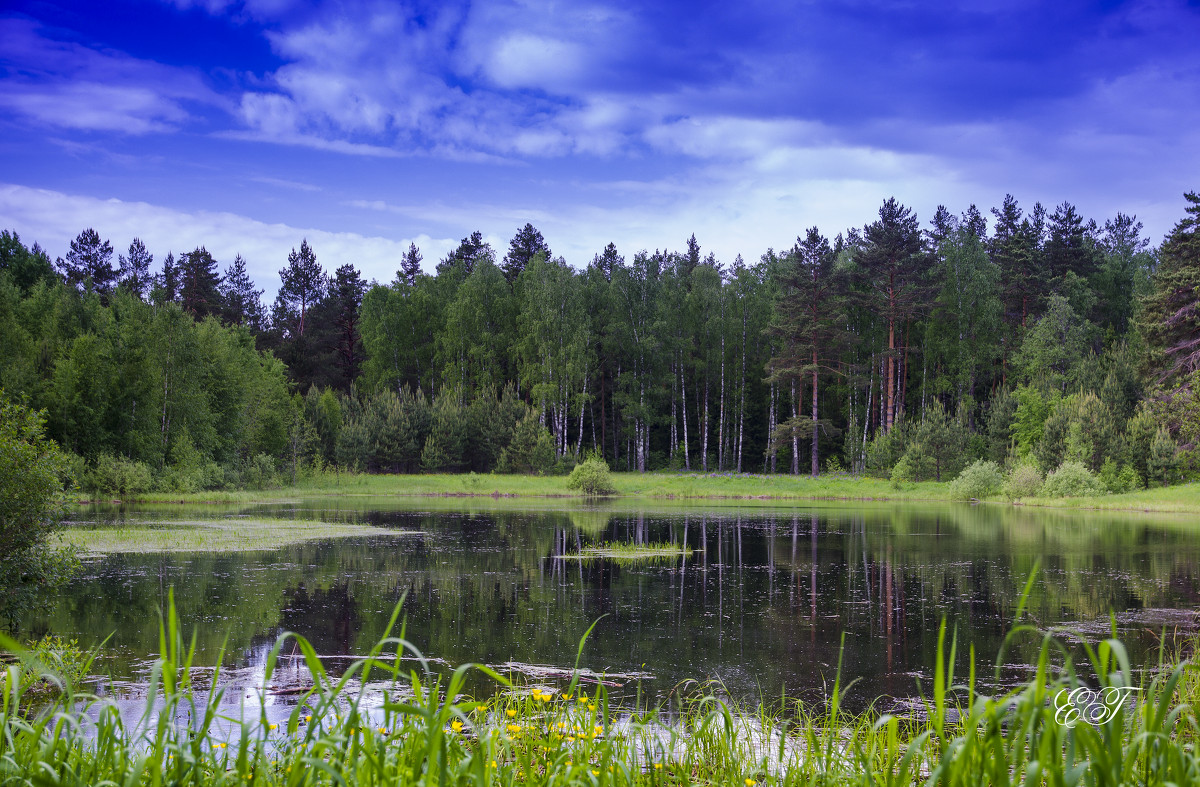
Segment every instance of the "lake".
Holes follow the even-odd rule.
[[[1138,658],[1153,652],[1159,633],[1195,632],[1200,594],[1200,534],[1193,517],[1095,513],[1001,506],[813,503],[785,507],[739,502],[674,505],[669,501],[613,501],[329,497],[244,505],[145,505],[81,507],[70,525],[107,546],[107,554],[91,558],[38,629],[72,636],[89,645],[110,636],[102,666],[121,680],[136,680],[158,647],[158,614],[171,587],[186,629],[198,625],[200,661],[211,663],[224,642],[229,667],[259,666],[280,631],[300,632],[326,657],[362,654],[381,636],[394,607],[403,597],[407,638],[428,655],[450,662],[519,662],[571,668],[583,633],[598,620],[579,663],[596,671],[648,673],[640,690],[658,698],[686,681],[719,681],[730,695],[747,701],[787,695],[817,701],[831,688],[841,658],[842,681],[858,679],[851,695],[859,706],[878,696],[914,697],[920,678],[928,690],[941,620],[957,633],[962,666],[973,644],[983,686],[994,684],[992,669],[1027,579],[1040,561],[1025,620],[1043,631],[1062,626],[1064,639],[1096,642],[1108,634],[1111,615]],[[304,531],[304,542],[235,551],[195,552],[188,535],[209,525],[235,534],[245,522],[268,522],[274,532]],[[605,543],[667,543],[690,546],[692,553],[643,563],[572,557],[585,547]],[[1000,685],[1028,677],[1022,665],[1038,648],[1035,635],[1015,640]],[[121,535],[148,532],[158,537],[140,545],[169,552],[119,552]]]

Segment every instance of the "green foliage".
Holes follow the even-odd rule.
[[[601,457],[593,455],[588,457],[585,461],[575,467],[570,474],[566,483],[568,489],[580,491],[588,495],[598,496],[603,495],[611,495],[616,493],[616,487],[607,463]]]
[[[1004,486],[1004,493],[1011,499],[1015,499],[1038,496],[1042,491],[1044,479],[1043,475],[1036,465],[1029,463],[1020,463],[1011,470]]]
[[[27,651],[22,655],[24,663],[18,690],[31,698],[46,693],[60,694],[64,688],[68,693],[80,690],[91,666],[93,657],[80,648],[77,639],[65,639],[60,636],[47,634],[40,639],[29,643]]]
[[[0,490],[0,588],[0,616],[14,629],[21,618],[54,598],[54,592],[75,570],[77,563],[73,549],[55,547],[51,540],[65,512],[65,498],[62,478],[68,462],[55,443],[46,436],[42,415],[8,399],[0,392]]]
[[[1104,463],[1099,474],[1099,481],[1109,493],[1118,494],[1140,490],[1144,485],[1136,470],[1129,463],[1119,464],[1111,458],[1107,458]]]
[[[1011,425],[1012,438],[1015,443],[1018,457],[1030,456],[1034,448],[1041,440],[1047,420],[1051,414],[1056,397],[1048,399],[1038,388],[1022,384],[1013,393],[1016,405]]]
[[[87,489],[105,494],[134,494],[149,491],[154,487],[154,481],[150,467],[142,462],[133,461],[103,452],[85,475],[82,486]]]
[[[553,440],[548,431],[542,426],[536,413],[530,410],[516,426],[511,441],[502,451],[496,469],[502,473],[527,473],[546,474],[552,471],[555,463]]]
[[[1104,494],[1106,490],[1100,480],[1085,466],[1078,462],[1066,461],[1058,469],[1048,474],[1041,491],[1041,495],[1045,497],[1086,497]]]
[[[951,497],[959,500],[982,499],[998,495],[1004,487],[1004,479],[998,464],[988,460],[977,460],[965,468],[951,484]]]
[[[1150,446],[1150,452],[1147,461],[1147,478],[1157,484],[1166,485],[1177,480],[1178,459],[1177,454],[1177,445],[1165,428],[1159,428]]]

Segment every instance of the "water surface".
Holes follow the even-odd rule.
[[[658,504],[335,497],[239,506],[104,506],[77,513],[75,527],[131,526],[246,516],[367,524],[381,534],[320,540],[264,551],[221,553],[122,553],[93,558],[40,627],[95,643],[110,635],[108,665],[117,677],[133,678],[158,646],[158,614],[171,587],[185,627],[198,626],[200,658],[211,662],[224,642],[230,667],[260,665],[276,636],[285,629],[305,635],[324,656],[364,654],[382,633],[393,608],[403,596],[407,638],[424,651],[452,663],[514,661],[571,667],[583,633],[599,619],[581,661],[592,670],[651,673],[642,690],[661,696],[683,681],[720,681],[735,697],[822,697],[841,666],[842,680],[859,679],[853,693],[860,703],[880,695],[913,697],[919,677],[928,682],[943,618],[962,644],[973,643],[982,672],[988,676],[1035,562],[1041,565],[1028,605],[1030,621],[1044,629],[1063,625],[1091,642],[1106,636],[1111,612],[1137,654],[1148,654],[1158,632],[1195,629],[1200,538],[1193,518],[1058,512],[1002,506],[817,504],[785,508],[739,504],[693,507]],[[585,546],[608,542],[670,542],[691,545],[692,556],[645,564],[560,559]],[[1018,680],[1037,643],[1029,636],[1015,643],[1002,682]]]

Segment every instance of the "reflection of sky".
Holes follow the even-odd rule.
[[[581,266],[611,240],[627,255],[640,248],[680,248],[690,232],[724,261],[789,245],[803,228],[817,223],[828,235],[869,221],[881,200],[893,194],[928,219],[939,202],[958,213],[974,202],[986,211],[1010,191],[1026,206],[1070,200],[1101,223],[1119,210],[1140,215],[1155,242],[1177,218],[1199,154],[1200,7],[1178,0],[1120,3],[685,3],[630,4],[298,2],[291,0],[189,0],[60,4],[14,0],[0,16],[1,223],[60,256],[79,229],[93,224],[120,249],[139,234],[158,258],[205,243],[223,263],[240,251],[269,294],[290,247],[306,234],[328,269],[353,261],[371,277],[391,279],[401,249],[415,239],[429,266],[475,228],[500,249],[527,220],[540,227],[554,252]]]

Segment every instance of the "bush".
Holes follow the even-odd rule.
[[[1094,475],[1082,463],[1069,461],[1063,463],[1057,470],[1050,473],[1046,479],[1041,492],[1042,496],[1049,497],[1086,497],[1104,494],[1105,490],[1099,479]]]
[[[94,465],[86,474],[86,485],[89,489],[106,494],[135,494],[148,491],[153,487],[153,478],[149,466],[144,463],[130,460],[123,457],[106,454],[100,454]]]
[[[14,631],[24,615],[46,606],[55,598],[55,592],[79,566],[71,547],[56,548],[50,544],[52,534],[59,528],[65,509],[63,475],[67,470],[68,460],[45,434],[43,419],[40,413],[6,400],[0,392],[0,615]]]
[[[961,500],[976,499],[981,499],[999,494],[1003,488],[1004,482],[999,466],[993,461],[978,460],[965,468],[951,484],[950,491],[953,498]]]
[[[279,481],[276,472],[275,460],[267,454],[260,453],[247,463],[242,475],[245,486],[250,489],[265,489],[279,486]]]
[[[1012,470],[1005,485],[1005,492],[1008,497],[1013,499],[1036,496],[1041,492],[1044,482],[1042,474],[1036,466],[1023,462]]]
[[[1109,493],[1118,494],[1129,492],[1142,488],[1142,481],[1136,470],[1128,463],[1119,465],[1113,459],[1109,458],[1103,464],[1099,477],[1101,483]]]
[[[893,465],[890,477],[891,487],[897,490],[903,489],[904,484],[913,480],[914,476],[917,471],[916,464],[910,452],[905,454]]]
[[[595,455],[591,455],[582,463],[576,466],[568,478],[566,485],[568,489],[580,491],[589,495],[610,495],[616,493],[616,487],[607,463],[601,458]]]
[[[78,690],[87,676],[92,662],[91,656],[80,649],[77,640],[66,640],[59,636],[46,635],[42,639],[30,643],[26,656],[27,666],[22,672],[20,684],[22,691],[31,690],[37,693],[43,692],[58,693],[59,681],[63,686]]]

